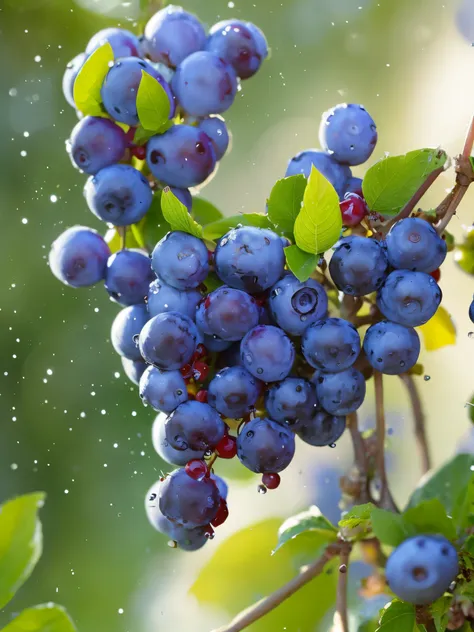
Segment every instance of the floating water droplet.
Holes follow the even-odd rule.
[[[427,375],[425,375],[424,378],[425,381],[429,381],[431,378],[431,376]]]
[[[468,337],[470,338],[474,338],[474,332],[472,331],[468,333]]]
[[[258,485],[257,490],[259,494],[266,494],[267,492],[267,488],[263,484],[259,484],[261,485]]]
[[[335,447],[336,449],[336,443],[332,443],[328,445],[330,446],[329,447],[334,449]]]

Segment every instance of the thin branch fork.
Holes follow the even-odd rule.
[[[421,461],[421,465],[423,474],[427,473],[431,468],[431,459],[427,437],[424,412],[421,400],[416,383],[412,375],[406,373],[399,376],[406,388],[410,399],[414,421],[414,427],[415,437],[418,445]]]

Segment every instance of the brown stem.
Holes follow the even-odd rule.
[[[454,188],[452,194],[450,202],[446,209],[444,216],[436,227],[438,234],[441,235],[444,231],[454,215],[460,203],[468,189],[468,185],[462,185],[457,183]]]
[[[417,442],[420,454],[422,471],[424,475],[431,469],[431,458],[427,439],[425,421],[425,417],[417,386],[412,375],[406,373],[399,376],[407,389],[410,399],[413,413],[415,437]]]
[[[350,551],[349,547],[341,550],[340,557],[340,564],[337,587],[336,608],[336,616],[339,620],[339,627],[342,632],[349,632],[348,617],[347,596],[348,567]]]
[[[364,440],[359,430],[357,413],[354,412],[348,415],[346,419],[346,424],[350,432],[354,453],[354,461],[360,477],[361,489],[358,501],[363,504],[370,501],[370,496],[368,486],[368,462],[366,452],[366,448]]]
[[[375,464],[381,486],[379,503],[381,507],[392,511],[399,512],[392,497],[389,489],[385,466],[385,420],[384,405],[383,378],[380,372],[374,370],[375,401],[376,409],[376,462]]]
[[[464,146],[462,156],[467,159],[470,157],[474,143],[474,116],[471,120],[466,137]]]
[[[305,570],[271,594],[240,613],[228,624],[221,627],[212,632],[239,632],[244,629],[270,612],[322,572],[325,566],[330,560],[341,552],[347,545],[343,543],[338,543],[333,545],[329,545],[320,558],[305,568]]]

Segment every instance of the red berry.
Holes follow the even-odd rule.
[[[132,155],[139,159],[140,160],[144,160],[146,157],[146,147],[144,146],[133,146],[131,150]]]
[[[215,450],[220,458],[230,459],[236,456],[237,452],[237,445],[235,437],[226,434],[216,446]]]
[[[130,127],[126,134],[125,134],[127,142],[131,145],[132,145],[136,130],[136,128],[134,127]]]
[[[188,378],[192,377],[193,373],[193,369],[191,365],[189,364],[185,364],[180,370],[181,373],[184,379],[188,379]]]
[[[347,226],[357,226],[367,214],[367,207],[363,199],[358,195],[354,193],[348,193],[340,203],[340,207],[342,216],[343,224]]]
[[[199,361],[196,361],[193,366],[193,376],[195,380],[199,382],[203,382],[206,380],[210,370],[209,366],[203,362]]]
[[[441,272],[439,268],[430,273],[430,274],[434,279],[437,282],[439,282],[441,276]]]
[[[196,394],[195,399],[199,402],[203,403],[207,403],[208,398],[208,394],[207,390],[199,390]]]
[[[203,461],[199,459],[192,459],[185,465],[185,470],[188,475],[195,480],[201,480],[206,477],[208,473],[208,469],[207,464]]]
[[[212,265],[213,263],[214,257],[214,253],[212,251],[208,250],[208,261],[209,265]]]
[[[208,351],[204,345],[200,343],[200,344],[197,345],[196,350],[193,355],[192,358],[192,362],[194,362],[201,359],[206,357],[208,355]]]
[[[265,487],[270,490],[275,489],[280,485],[281,479],[278,473],[265,473],[262,477],[262,482]]]
[[[229,513],[226,501],[223,499],[221,499],[219,508],[217,513],[215,517],[211,522],[213,527],[217,527],[224,523],[227,518]]]

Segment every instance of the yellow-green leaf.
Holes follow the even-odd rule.
[[[76,108],[85,115],[98,116],[103,116],[101,92],[101,88],[106,75],[114,60],[113,50],[108,41],[98,48],[87,58],[75,80],[73,92]]]
[[[332,247],[339,239],[342,227],[342,216],[340,211],[338,194],[332,185],[313,165],[304,194],[302,208],[295,220],[294,231],[296,244],[301,250],[313,254],[320,254]]]
[[[142,76],[137,94],[137,112],[140,123],[144,130],[159,131],[168,121],[170,113],[170,102],[167,93],[158,81],[142,69]]]
[[[76,628],[63,607],[49,603],[24,610],[10,623],[1,632],[75,632]]]
[[[204,236],[206,239],[213,240],[221,237],[233,228],[241,225],[244,226],[253,226],[261,228],[270,229],[274,228],[267,215],[255,213],[246,213],[223,218],[212,222],[204,227]]]
[[[456,329],[449,314],[444,307],[440,306],[433,317],[425,324],[418,328],[423,336],[424,344],[427,351],[433,351],[449,345],[454,345],[456,342]]]
[[[317,265],[319,259],[319,255],[312,254],[305,252],[295,245],[292,245],[284,248],[285,255],[287,264],[292,273],[302,282],[306,281],[314,271]]]
[[[382,613],[378,627],[376,632],[414,632],[416,629],[416,617],[415,606],[398,600],[395,600],[386,606]]]
[[[293,233],[293,228],[297,217],[300,212],[305,190],[307,183],[306,178],[301,174],[297,174],[277,181],[273,188],[267,201],[268,211],[268,216],[279,232]]]
[[[169,187],[165,187],[161,197],[161,207],[164,218],[168,223],[173,231],[181,231],[186,232],[200,238],[203,236],[203,231],[201,226],[193,220],[187,209],[172,192]]]
[[[304,533],[310,532],[323,537],[325,542],[322,546],[337,539],[337,529],[321,512],[317,506],[312,506],[307,510],[287,519],[280,527],[278,533],[278,542],[274,552],[278,551],[285,544]]]

